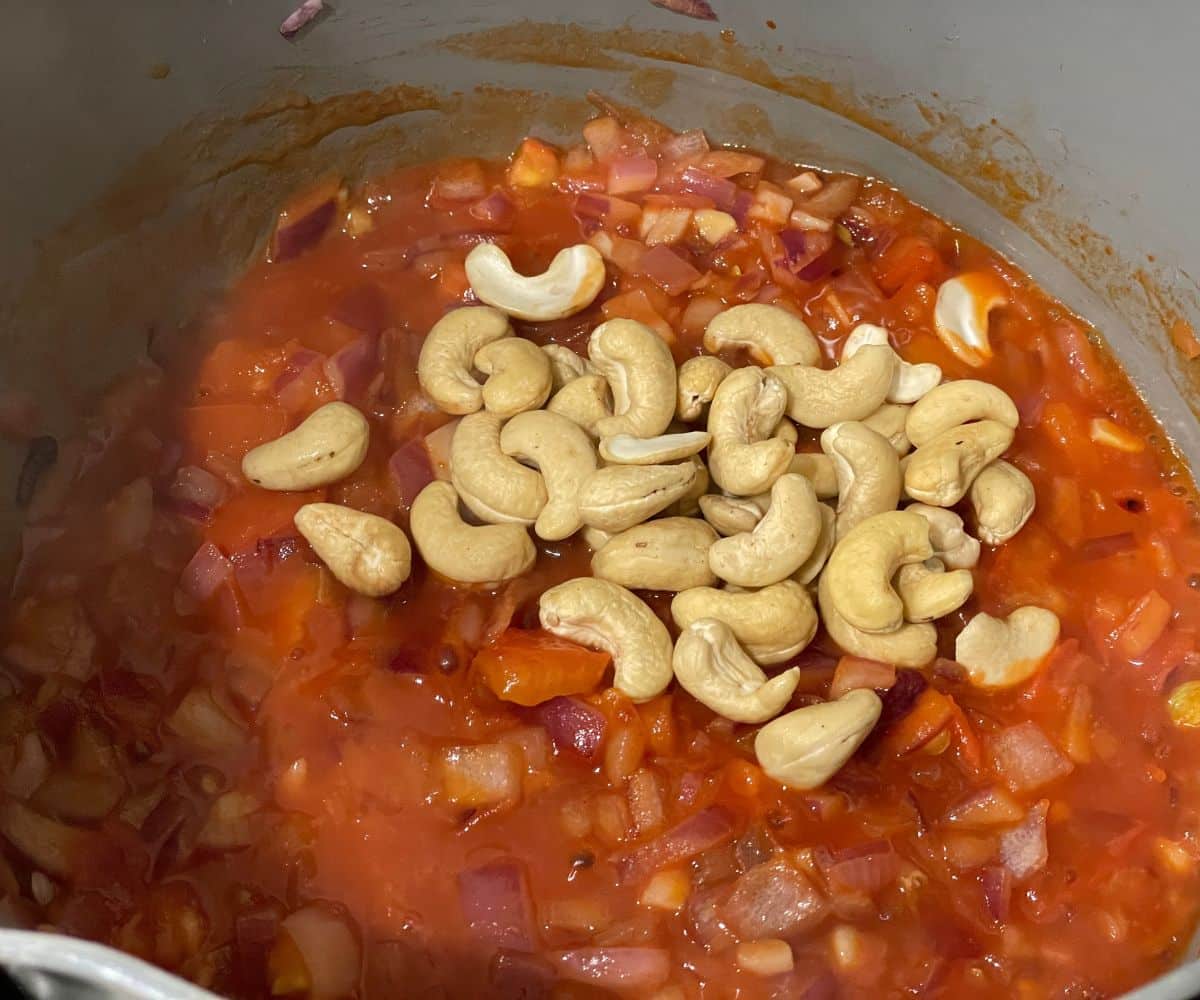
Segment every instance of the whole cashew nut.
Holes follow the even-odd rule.
[[[636,321],[621,318],[609,320],[594,329],[589,340],[589,357],[596,370],[605,377],[611,390],[614,404],[613,415],[597,422],[597,432],[603,437],[625,434],[646,438],[664,433],[673,418],[676,402],[676,370],[670,348],[654,330]]]
[[[910,498],[935,506],[950,507],[961,500],[983,468],[1003,454],[1013,441],[1013,429],[989,419],[949,429],[925,442],[907,458],[904,473],[904,491]]]
[[[726,537],[745,532],[752,532],[764,515],[770,503],[769,494],[762,494],[756,497],[732,497],[716,494],[706,494],[699,499],[700,510],[706,521],[713,526],[720,535]]]
[[[899,458],[886,438],[861,423],[849,421],[832,425],[821,434],[821,447],[833,462],[838,484],[837,537],[842,539],[858,524],[870,517],[896,508],[901,492],[901,476]]]
[[[966,532],[961,517],[953,511],[914,502],[905,508],[906,512],[917,514],[926,520],[930,527],[930,541],[933,548],[933,555],[951,569],[970,569],[977,565],[981,551],[980,542]]]
[[[672,679],[672,642],[666,627],[648,606],[627,589],[605,580],[582,577],[564,582],[544,592],[539,601],[539,616],[542,627],[556,635],[608,653],[613,659],[615,688],[636,702],[648,700],[664,691]]]
[[[568,347],[555,343],[542,344],[541,349],[546,355],[550,363],[552,379],[552,391],[556,392],[575,379],[594,372],[590,362]]]
[[[555,393],[547,405],[548,410],[562,415],[583,429],[591,438],[599,438],[597,426],[612,414],[609,386],[603,375],[589,372],[568,383]]]
[[[488,377],[482,389],[483,404],[487,410],[506,418],[525,411],[539,408],[548,398],[552,385],[551,365],[548,356],[532,342],[517,337],[501,338],[482,347],[475,356],[475,367]]]
[[[1018,410],[1010,397],[1000,387],[978,380],[965,379],[945,382],[932,390],[909,410],[906,425],[906,433],[912,445],[919,448],[945,431],[976,420],[991,420],[1015,430],[1020,420]]]
[[[889,348],[867,345],[831,371],[804,365],[773,366],[767,370],[783,382],[788,394],[788,416],[802,426],[820,429],[841,421],[860,420],[876,411],[888,395],[897,364],[897,355]]]
[[[786,707],[799,681],[799,668],[793,667],[770,679],[742,649],[730,628],[721,621],[705,617],[684,628],[676,642],[673,657],[674,676],[688,693],[716,713],[735,722],[760,723],[772,718]]]
[[[792,576],[792,579],[798,583],[807,585],[812,583],[822,571],[836,543],[836,512],[827,504],[822,503],[820,507],[821,527],[817,542],[811,554]]]
[[[908,404],[917,401],[939,384],[942,378],[942,371],[938,365],[930,363],[909,364],[897,355],[897,366],[886,398],[889,403]],[[843,363],[865,346],[871,345],[891,348],[889,335],[883,327],[864,323],[857,326],[848,336],[843,346],[841,356]]]
[[[579,508],[579,497],[582,484],[595,471],[597,464],[594,448],[586,433],[565,417],[549,411],[529,411],[518,415],[505,424],[500,434],[500,447],[505,455],[533,464],[540,471],[549,500],[537,515],[534,530],[538,537],[548,540],[559,540],[569,537],[581,528],[582,524]]]
[[[495,244],[479,243],[468,254],[465,261],[466,276],[479,300],[517,318],[530,321],[548,321],[574,315],[591,304],[606,282],[606,268],[601,254],[588,244],[579,244],[559,250],[544,273],[534,276],[524,276],[515,271],[506,253]]]
[[[542,475],[505,454],[501,447],[502,418],[493,413],[481,411],[460,418],[450,446],[451,481],[466,507],[481,520],[490,523],[511,522],[532,525],[547,504],[548,495]]]
[[[911,444],[906,433],[907,414],[910,407],[898,404],[886,403],[861,422],[888,440],[898,456],[903,457],[911,450]]]
[[[313,503],[301,507],[293,517],[296,528],[338,580],[351,590],[369,597],[383,597],[396,591],[409,577],[411,570],[411,549],[408,539],[400,528],[385,518],[333,503]]]
[[[709,445],[710,435],[706,430],[664,434],[649,438],[638,438],[624,434],[602,439],[600,443],[600,455],[606,461],[618,464],[645,465],[662,464],[696,455]]]
[[[476,355],[484,345],[513,335],[509,320],[504,313],[486,306],[458,308],[446,314],[430,329],[423,343],[418,362],[418,379],[423,390],[442,411],[457,415],[464,415],[478,411],[483,405],[482,388],[472,372]]]
[[[581,534],[585,542],[593,552],[598,551],[606,545],[614,535],[601,529],[585,526],[582,530]]]
[[[822,585],[846,622],[860,631],[877,634],[896,631],[905,620],[903,603],[890,582],[901,566],[924,561],[932,556],[928,523],[918,515],[895,510],[867,518],[850,531],[836,545],[822,574]]]
[[[691,486],[671,505],[663,510],[672,515],[689,517],[700,514],[699,499],[707,493],[710,484],[708,470],[704,462],[699,455],[692,455],[688,460],[696,470],[696,475]]]
[[[697,466],[689,462],[675,465],[647,466],[611,466],[597,470],[584,481],[579,496],[579,510],[585,524],[615,533],[626,530],[648,519],[688,493],[698,475]]]
[[[683,630],[703,619],[715,619],[728,626],[736,640],[758,664],[767,665],[785,662],[795,656],[810,643],[818,627],[817,613],[806,588],[793,580],[785,580],[754,591],[728,591],[705,586],[682,590],[671,601],[671,614],[677,626]]]
[[[732,307],[717,314],[708,324],[703,340],[705,351],[715,354],[726,348],[746,348],[756,363],[763,365],[818,365],[822,352],[816,338],[804,321],[782,307],[766,304],[750,303]]]
[[[1059,620],[1053,612],[1033,605],[1015,609],[1005,620],[981,613],[972,618],[956,638],[955,658],[965,668],[972,683],[982,688],[1006,688],[1022,683],[1034,675],[1045,661],[1057,642],[1060,629]]]
[[[709,467],[713,480],[729,493],[745,496],[763,493],[787,470],[795,449],[788,441],[772,436],[779,425],[787,402],[787,394],[781,382],[754,366],[734,369],[722,382],[710,406],[708,424],[711,440],[709,448]]]
[[[531,568],[536,558],[536,551],[526,529],[518,524],[473,526],[464,521],[458,512],[459,496],[451,483],[435,481],[428,484],[414,500],[410,515],[410,528],[414,543],[427,565],[442,576],[455,581],[467,583],[497,583],[519,576]]]
[[[679,591],[713,584],[717,581],[708,564],[708,550],[717,537],[716,532],[704,521],[689,517],[669,517],[647,522],[615,535],[591,559],[592,574],[633,590]]]
[[[703,355],[687,359],[678,370],[676,413],[677,419],[690,423],[700,419],[706,406],[712,401],[720,384],[732,369],[729,365],[720,359],[709,355]]]
[[[369,443],[369,425],[365,417],[354,407],[343,402],[331,402],[320,407],[291,431],[246,453],[241,462],[242,472],[249,481],[262,488],[277,491],[306,490],[340,481],[356,471],[366,456]]]
[[[921,668],[937,656],[937,628],[931,624],[905,624],[895,631],[881,634],[873,634],[856,629],[841,616],[836,603],[831,597],[826,573],[821,576],[818,586],[818,598],[822,621],[830,637],[844,653],[893,664],[899,667]]]
[[[810,480],[819,499],[832,499],[838,497],[838,483],[836,470],[833,460],[825,454],[801,452],[794,455],[791,460],[788,471],[795,474],[799,474]]]
[[[768,776],[787,786],[804,790],[815,789],[833,777],[866,739],[879,719],[883,703],[874,691],[867,689],[853,689],[834,701],[805,706],[779,717],[761,728],[755,738],[755,753],[759,764]]]
[[[916,623],[930,622],[942,618],[956,610],[969,598],[973,590],[973,576],[969,570],[955,570],[947,572],[940,560],[930,559],[923,562],[903,565],[897,574],[895,588],[903,603],[905,620]]]
[[[969,498],[975,513],[976,528],[981,540],[992,546],[1002,545],[1016,535],[1032,515],[1036,502],[1036,494],[1032,483],[1024,472],[1007,462],[997,459],[981,471],[970,488]]]
[[[717,576],[730,583],[746,587],[763,587],[783,580],[796,571],[811,555],[821,533],[821,506],[808,480],[801,476],[786,473],[776,481],[771,490],[771,502],[765,514],[753,531],[724,538],[714,543],[709,551],[710,566]]]

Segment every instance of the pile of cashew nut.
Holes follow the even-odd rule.
[[[539,600],[540,623],[548,631],[612,655],[615,687],[635,702],[655,697],[674,681],[711,710],[735,722],[760,724],[754,751],[767,774],[792,787],[812,788],[831,778],[870,733],[882,708],[875,691],[854,689],[837,700],[786,711],[799,679],[798,667],[768,674],[806,648],[821,624],[845,653],[911,668],[927,667],[937,656],[936,620],[957,611],[971,596],[981,545],[1001,546],[1023,528],[1036,503],[1031,480],[1001,457],[1013,442],[1018,410],[1003,390],[980,380],[944,381],[939,366],[902,361],[882,327],[862,323],[847,337],[838,366],[824,369],[818,342],[802,320],[777,305],[747,304],[725,309],[707,325],[703,354],[676,366],[670,347],[652,329],[629,319],[609,319],[592,330],[585,358],[560,344],[541,347],[516,335],[510,320],[545,321],[571,316],[590,305],[605,283],[604,262],[587,244],[561,250],[543,275],[521,276],[496,246],[478,245],[465,264],[478,305],[454,309],[429,330],[418,362],[419,385],[440,410],[455,417],[447,473],[423,489],[411,507],[411,540],[430,569],[453,582],[494,585],[528,572],[538,556],[533,538],[554,542],[580,533],[593,551],[592,574],[551,587]],[[411,551],[403,530],[383,518],[324,502],[301,508],[295,525],[339,580],[359,593],[378,597],[395,591],[411,572]],[[354,472],[367,452],[368,422],[351,406],[335,402],[320,409],[292,432],[245,455],[246,478],[267,489],[300,490],[334,482]],[[1004,619],[976,614],[957,638],[956,655],[974,685],[998,689],[1020,683],[1036,671],[1058,639],[1058,619],[1046,609],[1024,606]],[[671,612],[678,638],[634,591],[674,591]],[[819,431],[820,451],[797,453],[798,427]],[[740,352],[752,363],[734,368],[719,357]],[[966,501],[975,536],[952,508]]]

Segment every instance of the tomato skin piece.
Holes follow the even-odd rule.
[[[497,698],[526,707],[532,707],[559,696],[586,694],[599,684],[610,662],[609,654],[591,650],[542,630],[507,629],[495,642],[476,653],[472,664],[486,686]]]

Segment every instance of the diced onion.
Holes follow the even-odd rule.
[[[991,737],[990,749],[996,770],[1014,791],[1026,791],[1039,788],[1071,772],[1074,765],[1046,736],[1036,723],[1026,721],[1001,730]]]
[[[557,748],[570,750],[586,760],[595,760],[598,756],[606,734],[607,721],[602,712],[577,698],[566,696],[560,696],[543,703],[534,709],[534,716],[546,730]]]
[[[736,949],[736,962],[742,970],[761,976],[773,976],[792,971],[794,967],[794,957],[791,947],[786,941],[776,938],[765,938],[757,940],[740,942]]]
[[[1016,881],[1022,881],[1045,866],[1048,859],[1048,848],[1046,838],[1046,820],[1049,804],[1047,800],[1042,800],[1031,809],[1022,823],[1004,833],[1000,840],[1000,859]]]
[[[306,25],[312,21],[324,8],[323,0],[305,0],[281,23],[279,31],[284,38],[291,39]]]
[[[608,989],[627,991],[641,991],[653,989],[663,984],[669,978],[671,966],[670,954],[666,949],[646,947],[595,947],[548,953],[548,957],[557,968],[563,978]]]
[[[688,859],[731,838],[734,832],[731,816],[720,806],[711,806],[689,817],[656,839],[640,846],[625,856],[616,859],[618,878],[623,882],[637,881],[654,871]]]
[[[348,919],[325,904],[312,903],[286,916],[281,924],[302,957],[309,976],[310,983],[308,995],[311,1000],[338,1000],[356,992],[361,972],[361,948],[356,931],[352,927]]]
[[[618,195],[648,191],[654,186],[658,175],[658,163],[645,155],[616,159],[609,166],[606,188],[609,194]]]
[[[233,572],[233,565],[213,543],[205,542],[199,548],[182,572],[180,583],[180,587],[183,592],[197,601],[203,602],[212,597],[225,581],[229,579]]]
[[[529,952],[535,947],[533,905],[524,866],[514,859],[501,859],[461,871],[457,879],[458,894],[463,916],[474,937],[489,945]]]

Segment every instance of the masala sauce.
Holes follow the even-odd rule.
[[[1190,479],[1172,463],[1152,417],[1084,326],[998,255],[879,183],[825,174],[803,238],[782,239],[783,223],[746,210],[759,179],[785,187],[799,169],[602,118],[568,151],[528,141],[509,162],[435,163],[306,197],[284,215],[270,250],[205,318],[194,363],[142,368],[114,389],[40,484],[4,633],[0,906],[8,923],[51,928],[113,944],[230,996],[578,997],[1103,996],[1145,982],[1177,961],[1196,920],[1199,735],[1169,717],[1168,694],[1200,673],[1200,544]],[[1009,392],[1022,416],[1008,459],[1032,478],[1039,504],[1027,526],[1006,545],[984,551],[969,604],[939,624],[942,658],[925,671],[899,671],[873,737],[827,785],[808,793],[782,789],[753,763],[753,728],[719,718],[677,689],[637,706],[611,688],[611,670],[590,691],[527,708],[497,699],[483,681],[484,659],[509,629],[536,629],[539,593],[590,568],[584,541],[541,542],[533,571],[494,590],[449,584],[419,564],[397,595],[377,601],[351,594],[323,567],[291,524],[298,507],[321,498],[406,522],[413,496],[435,476],[444,416],[420,395],[414,371],[423,335],[446,310],[473,301],[462,263],[472,244],[496,241],[524,274],[541,271],[558,249],[589,239],[609,258],[609,284],[591,308],[565,321],[514,324],[521,336],[586,352],[587,335],[605,317],[637,318],[668,338],[678,362],[698,353],[705,323],[723,306],[762,300],[797,310],[819,337],[830,365],[855,324],[883,324],[906,361],[935,361],[949,378],[984,378]],[[307,494],[272,493],[249,486],[238,470],[242,455],[339,397],[362,409],[372,424],[369,458],[349,480]],[[998,693],[973,688],[953,659],[953,637],[976,611],[1002,615],[1026,603],[1055,611],[1063,634],[1048,662],[1029,683]],[[972,369],[934,334],[936,285],[963,272],[999,278],[1008,301],[990,314],[991,360]],[[688,163],[731,186],[739,230],[712,249],[689,229],[649,252],[640,221],[647,211],[711,209],[729,188],[701,191],[678,180]],[[825,698],[840,654],[823,633],[793,661],[804,669],[793,706]],[[795,956],[793,971],[764,976],[738,968],[734,945],[750,936],[784,937]],[[654,190],[611,195],[612,164],[636,154],[659,164]],[[807,878],[804,898],[771,874],[781,858]],[[551,644],[516,667],[551,669]],[[799,450],[818,450],[818,432],[800,429]],[[669,624],[669,594],[646,597]]]

